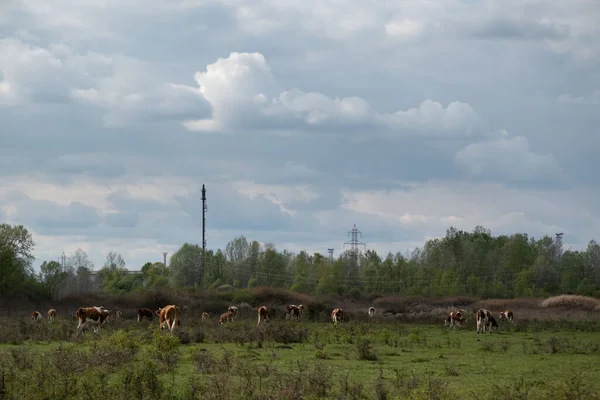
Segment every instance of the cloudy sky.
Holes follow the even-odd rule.
[[[37,264],[83,248],[98,268],[110,250],[121,252],[131,270],[146,262],[162,260],[162,251],[174,252],[184,241],[201,244],[201,185],[207,187],[207,247],[221,248],[238,235],[297,251],[340,252],[354,223],[367,247],[384,253],[408,250],[444,233],[450,225],[469,230],[481,224],[495,234],[525,232],[536,237],[563,231],[566,247],[584,248],[591,239],[600,240],[600,136],[600,6],[597,0],[546,1],[540,0],[204,0],[7,0],[0,2],[0,221],[25,225],[35,235]]]

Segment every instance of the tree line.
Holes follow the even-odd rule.
[[[84,251],[79,249],[69,256],[64,264],[54,261],[43,261],[37,274],[32,267],[35,242],[26,228],[21,225],[0,224],[0,298],[18,295],[50,299],[96,291],[118,294],[150,289],[191,288],[202,290],[272,286],[300,293],[317,295],[334,294],[356,297],[378,294],[437,296],[464,295],[487,298],[537,297],[566,293],[600,296],[600,245],[592,239],[584,251],[563,249],[562,234],[535,239],[524,233],[493,236],[491,231],[480,226],[469,232],[450,227],[443,238],[432,239],[411,252],[381,255],[372,250],[356,253],[346,250],[333,259],[318,253],[279,251],[271,242],[263,245],[242,235],[231,240],[224,249],[203,251],[198,244],[184,243],[172,256],[168,264],[150,261],[130,271],[121,255],[115,252],[109,252],[103,265],[97,270]]]

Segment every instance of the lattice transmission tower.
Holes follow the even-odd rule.
[[[363,249],[366,248],[366,244],[358,240],[359,236],[362,238],[362,233],[356,228],[356,224],[354,224],[352,230],[348,231],[348,235],[351,236],[351,240],[344,243],[344,249],[348,245],[350,245],[350,250],[353,261],[354,267],[358,269],[358,264],[359,248],[362,247]]]

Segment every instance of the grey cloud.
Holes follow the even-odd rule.
[[[557,163],[552,155],[541,155],[531,151],[527,139],[523,137],[502,137],[496,140],[470,144],[456,154],[456,164],[469,175],[477,178],[488,177],[496,180],[524,182],[551,181],[561,181],[567,177]]]
[[[211,226],[220,230],[282,230],[292,228],[294,219],[293,217],[283,213],[278,206],[261,196],[251,199],[247,198],[233,190],[222,186],[207,186],[207,218]],[[179,205],[185,214],[186,226],[194,228],[201,228],[202,220],[202,205],[200,192],[196,191],[189,197],[177,199]]]
[[[384,27],[390,18],[399,18],[397,6],[382,5],[366,10],[365,21],[345,18],[361,7],[356,2],[330,18],[307,6],[293,15],[286,5],[246,4],[262,21],[219,2],[173,11],[165,1],[148,10],[129,0],[102,9],[95,5],[69,5],[69,16],[59,6],[44,9],[56,17],[40,19],[39,8],[27,12],[13,10],[9,21],[0,24],[1,37],[17,37],[61,60],[61,67],[21,69],[14,74],[20,83],[33,87],[19,107],[0,106],[0,175],[5,182],[15,176],[39,176],[44,183],[92,182],[100,185],[133,184],[148,177],[181,178],[208,186],[209,247],[221,246],[241,233],[253,239],[303,245],[330,243],[339,250],[354,222],[363,233],[364,242],[422,242],[426,235],[442,234],[451,222],[434,225],[406,224],[381,216],[340,209],[340,190],[393,190],[405,182],[444,181],[500,182],[505,188],[528,190],[571,190],[582,185],[597,187],[598,114],[594,104],[556,103],[561,94],[587,99],[600,84],[596,57],[597,5],[590,1],[558,7],[544,2],[536,12],[529,12],[531,5],[509,1],[492,17],[480,3],[451,2],[454,21],[441,14],[444,8],[411,6],[412,17],[423,25],[423,35],[412,43],[387,40]],[[41,228],[40,233],[83,236],[96,249],[112,237],[132,247],[134,241],[175,247],[187,240],[201,243],[201,205],[199,192],[165,203],[132,197],[117,188],[106,200],[118,214],[101,216],[92,227]],[[230,135],[189,132],[180,125],[181,120],[209,118],[212,108],[194,92],[162,86],[169,81],[197,89],[193,74],[234,51],[263,53],[276,86],[266,99],[280,101],[269,115],[259,115],[260,108],[240,106],[236,112],[226,100],[221,109],[237,115]],[[470,106],[482,121],[457,126],[450,113],[446,130],[412,123],[389,125],[397,110],[419,117],[424,99],[433,99],[445,108],[431,107],[433,115],[442,115],[454,100]],[[306,185],[321,195],[312,201],[288,200],[284,206],[298,212],[292,218],[261,194],[251,200],[234,190],[236,181],[250,181],[262,185]],[[528,211],[524,224],[509,215],[505,222],[491,221],[482,213],[479,222],[495,224],[510,233],[521,228],[539,234],[554,223],[554,215],[542,207]],[[496,139],[489,133],[503,129],[527,139],[530,150],[515,158],[487,145]],[[346,98],[346,106],[364,111],[370,118],[336,118],[340,98]],[[567,226],[570,232],[590,232],[594,220],[577,218]],[[544,155],[552,156],[569,180],[556,183]],[[63,98],[73,88],[102,101],[81,103]],[[426,211],[432,212],[452,201],[432,192],[433,202]],[[594,193],[582,193],[586,210],[597,210]],[[518,213],[525,203],[539,203],[539,199],[529,198],[509,206]],[[524,182],[515,167],[534,167]],[[31,215],[20,213],[16,218],[37,228]],[[317,25],[309,32],[299,29],[309,18]],[[318,120],[325,113],[331,117],[316,124],[306,123],[312,116]],[[404,200],[393,206],[398,213],[409,207]],[[567,214],[573,212],[565,200],[557,199]],[[265,20],[280,22],[270,32]],[[485,200],[501,207],[507,199]],[[373,116],[388,114],[387,125]],[[454,156],[463,150],[463,162],[462,167]],[[257,92],[269,88],[257,81]],[[542,13],[550,23],[536,21]],[[34,204],[23,200],[21,210]],[[356,26],[332,23],[343,20]]]
[[[106,214],[104,218],[104,223],[111,227],[120,228],[132,228],[136,227],[139,221],[139,214],[134,212],[118,212],[114,213]]]
[[[66,206],[61,205],[50,201],[42,200],[36,200],[22,196],[17,203],[17,209],[15,214],[12,218],[33,227],[38,232],[44,234],[55,234],[59,235],[62,233],[80,230],[86,230],[98,226],[103,220],[102,215],[95,209],[79,202],[75,201]]]
[[[497,18],[477,23],[472,26],[467,26],[465,29],[467,34],[475,38],[488,39],[494,39],[541,40],[546,39],[557,40],[569,38],[570,31],[569,26],[550,22],[535,22],[530,19],[522,19]]]

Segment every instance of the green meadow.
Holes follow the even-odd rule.
[[[215,322],[184,321],[174,334],[158,330],[158,322],[112,321],[100,329],[99,336],[89,332],[79,337],[75,336],[75,320],[59,320],[52,324],[5,318],[0,326],[0,398],[5,399],[526,399],[596,399],[600,390],[600,322],[518,321],[503,324],[492,334],[476,334],[474,320],[457,329],[436,325],[400,322],[377,318],[371,321],[350,321],[334,326],[330,323],[278,319],[257,327],[254,319],[247,318],[220,326]]]

